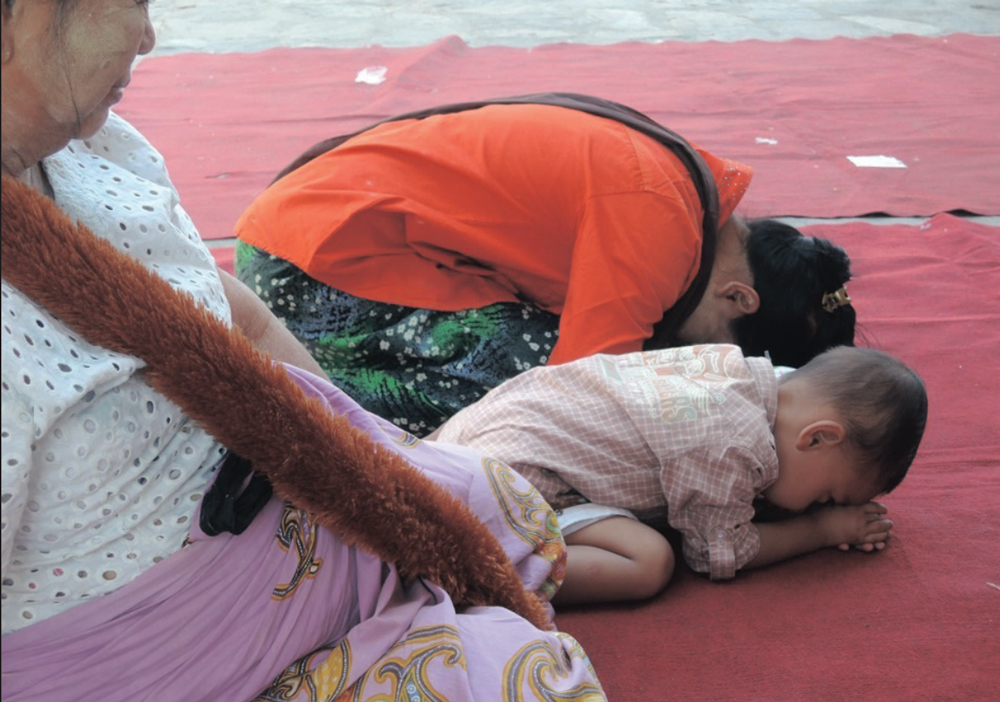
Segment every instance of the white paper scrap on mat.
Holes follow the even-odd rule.
[[[871,155],[867,156],[846,156],[856,167],[877,168],[907,168],[906,164],[902,161],[892,156],[878,155]]]
[[[371,66],[362,69],[356,76],[355,82],[373,85],[377,85],[383,83],[386,79],[387,67],[383,66]]]

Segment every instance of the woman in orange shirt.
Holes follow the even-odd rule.
[[[773,222],[744,224],[732,214],[750,182],[750,168],[712,155],[626,107],[586,96],[552,94],[438,108],[389,120],[354,135],[318,145],[283,173],[246,211],[238,223],[237,274],[280,316],[335,382],[370,410],[421,436],[507,378],[534,365],[564,362],[595,353],[621,353],[684,343],[735,342],[751,354],[769,351],[776,364],[798,365],[831,345],[853,342],[854,310],[844,305],[820,316],[823,295],[839,290],[849,277],[849,262],[842,250]],[[764,330],[749,322],[771,304],[764,283],[776,281],[774,308]],[[794,251],[789,271],[766,270],[773,253],[790,248]],[[758,235],[766,249],[755,257],[752,244]],[[752,267],[756,257],[765,260],[761,271]]]

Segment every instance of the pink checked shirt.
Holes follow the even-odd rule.
[[[779,471],[772,432],[777,408],[777,382],[770,362],[762,358],[744,358],[738,346],[708,345],[620,355],[597,355],[562,365],[535,368],[509,380],[451,419],[436,438],[473,447],[508,464],[530,480],[557,509],[585,501],[627,508],[646,521],[666,521],[684,535],[684,558],[691,567],[716,579],[730,578],[759,551],[759,533],[752,523],[754,498],[775,481]]]

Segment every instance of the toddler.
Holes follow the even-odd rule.
[[[506,463],[529,479],[561,514],[560,521],[569,549],[566,577],[556,603],[646,598],[663,589],[673,573],[674,553],[665,536],[648,524],[673,527],[683,535],[683,556],[693,569],[717,579],[732,578],[738,569],[761,566],[827,546],[883,550],[892,525],[877,497],[894,489],[906,474],[922,438],[927,414],[927,394],[921,378],[902,362],[882,352],[851,347],[834,348],[779,378],[767,358],[744,357],[736,345],[706,345],[618,355],[597,355],[562,365],[534,368],[506,382],[452,418],[431,438],[471,446]],[[754,501],[760,498],[795,515],[778,521],[755,521]]]

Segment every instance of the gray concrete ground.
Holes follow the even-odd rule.
[[[473,46],[502,45],[523,47],[552,42],[609,43],[632,40],[733,41],[747,39],[782,40],[794,38],[820,39],[838,36],[858,37],[904,33],[932,36],[954,33],[1000,34],[1000,0],[352,0],[344,3],[327,0],[155,0],[151,10],[159,37],[156,53],[254,51],[277,46],[320,46],[339,47],[423,45],[454,33]]]
[[[277,47],[318,46],[347,48],[372,45],[395,46],[421,46],[455,34],[472,46],[501,45],[523,47],[556,42],[600,44],[628,41],[785,40],[794,38],[821,39],[837,36],[860,37],[906,33],[934,37],[958,32],[1000,36],[1000,0],[459,0],[352,0],[344,3],[327,0],[155,0],[150,9],[159,40],[152,55],[194,51],[215,52],[256,51]],[[919,223],[915,219],[877,218],[879,223]],[[975,218],[987,224],[1000,225],[1000,217]],[[795,224],[806,224],[817,220],[789,220]]]

